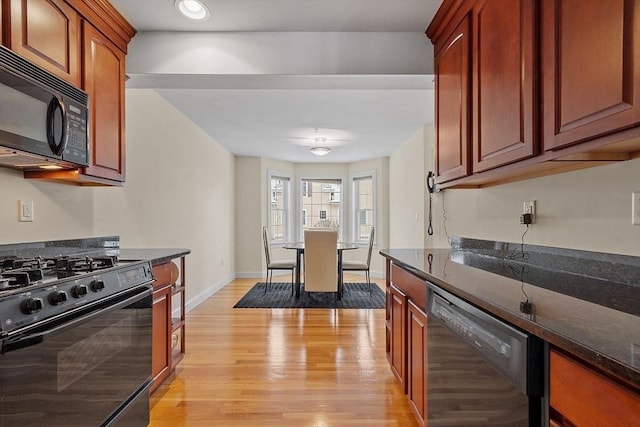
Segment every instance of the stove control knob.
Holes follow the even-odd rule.
[[[92,290],[95,292],[97,292],[102,291],[105,287],[104,281],[100,280],[93,280],[90,285]]]
[[[52,292],[49,296],[49,300],[50,304],[55,305],[60,305],[64,303],[68,300],[68,297],[66,292],[62,290]]]
[[[86,285],[82,284],[78,285],[72,286],[71,293],[74,298],[80,298],[88,294],[88,289]]]
[[[43,307],[43,300],[40,298],[28,298],[22,302],[21,307],[21,311],[25,314],[33,314],[39,312]]]

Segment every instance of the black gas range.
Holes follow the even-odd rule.
[[[0,333],[5,334],[18,328],[53,317],[71,310],[102,299],[153,279],[150,263],[119,262],[117,255],[92,254],[50,256],[0,256]]]
[[[148,391],[151,381],[152,291],[153,276],[150,262],[124,262],[104,251],[52,256],[51,249],[38,254],[36,250],[14,255],[0,254],[0,425],[46,426],[102,426],[121,425],[144,426],[149,422]]]

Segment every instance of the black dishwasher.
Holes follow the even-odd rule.
[[[543,380],[544,376],[543,343],[539,338],[522,332],[433,284],[429,284],[427,296],[427,420],[428,427],[451,426],[543,426]]]

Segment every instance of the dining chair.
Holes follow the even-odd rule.
[[[305,230],[304,235],[305,244],[304,265],[305,276],[304,285],[305,292],[338,292],[337,245],[337,239],[338,233],[334,230]]]
[[[370,296],[372,293],[372,287],[370,277],[370,265],[375,232],[374,227],[371,227],[369,239],[368,253],[367,255],[366,262],[360,261],[349,261],[343,260],[342,265],[341,277],[343,278],[343,271],[364,271],[368,285]]]
[[[268,235],[268,231],[267,227],[263,227],[263,241],[266,261],[267,269],[267,281],[265,285],[265,295],[272,281],[273,271],[276,270],[291,270],[291,274],[292,294],[293,295],[295,285],[294,276],[295,271],[296,267],[296,262],[287,260],[271,260],[271,256],[270,245]]]

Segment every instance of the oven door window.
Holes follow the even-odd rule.
[[[42,339],[24,339],[25,346],[15,346],[0,356],[0,425],[43,426],[97,426],[117,409],[149,380],[151,363],[151,297],[145,293],[139,300],[126,306],[117,308],[101,308],[99,314],[93,313],[85,319],[74,319],[51,333],[38,334]]]

